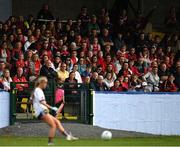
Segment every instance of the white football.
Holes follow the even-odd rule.
[[[103,131],[101,135],[101,139],[106,140],[111,140],[112,138],[112,133],[110,131],[106,130],[104,131]]]

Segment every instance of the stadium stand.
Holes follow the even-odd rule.
[[[133,20],[129,20],[125,9],[120,14],[116,14],[116,19],[111,19],[112,17],[104,7],[99,14],[90,16],[86,7],[82,8],[78,16],[76,21],[71,20],[63,21],[57,19],[56,20],[46,4],[39,12],[36,18],[32,15],[26,17],[20,16],[11,16],[6,22],[0,22],[0,88],[9,91],[11,82],[21,82],[34,81],[38,76],[42,75],[46,76],[49,80],[55,80],[59,83],[67,82],[88,84],[90,88],[99,91],[121,91],[168,92],[180,91],[180,41],[178,33],[151,32],[145,33],[144,31],[149,20],[138,13],[137,17]],[[170,13],[165,22],[168,28],[176,28],[176,12],[175,8],[171,8]],[[26,84],[18,84],[16,87],[21,92],[29,86]],[[75,77],[69,78],[69,73],[73,72]]]

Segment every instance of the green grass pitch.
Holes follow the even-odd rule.
[[[77,141],[70,142],[65,140],[66,139],[59,138],[55,138],[55,145],[60,146],[180,146],[180,136],[165,136],[167,137],[161,136],[163,137],[152,137],[126,138],[113,138],[112,140],[108,141],[104,141],[100,139],[81,139]],[[5,137],[0,137],[0,146],[46,146],[47,144],[47,138],[33,137],[14,137],[9,136]]]

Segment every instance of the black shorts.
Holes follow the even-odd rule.
[[[41,120],[43,116],[48,114],[48,111],[47,110],[43,110],[42,113],[41,111],[37,118],[40,120]]]

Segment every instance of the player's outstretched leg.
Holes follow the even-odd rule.
[[[66,131],[58,119],[52,116],[51,116],[55,123],[58,130],[65,136],[68,141],[77,140],[78,140],[78,138],[73,136],[71,133],[67,133]]]
[[[47,114],[41,117],[43,118],[40,118],[50,126],[49,135],[48,141],[48,145],[54,145],[53,139],[54,139],[56,128],[56,124],[50,114]]]

